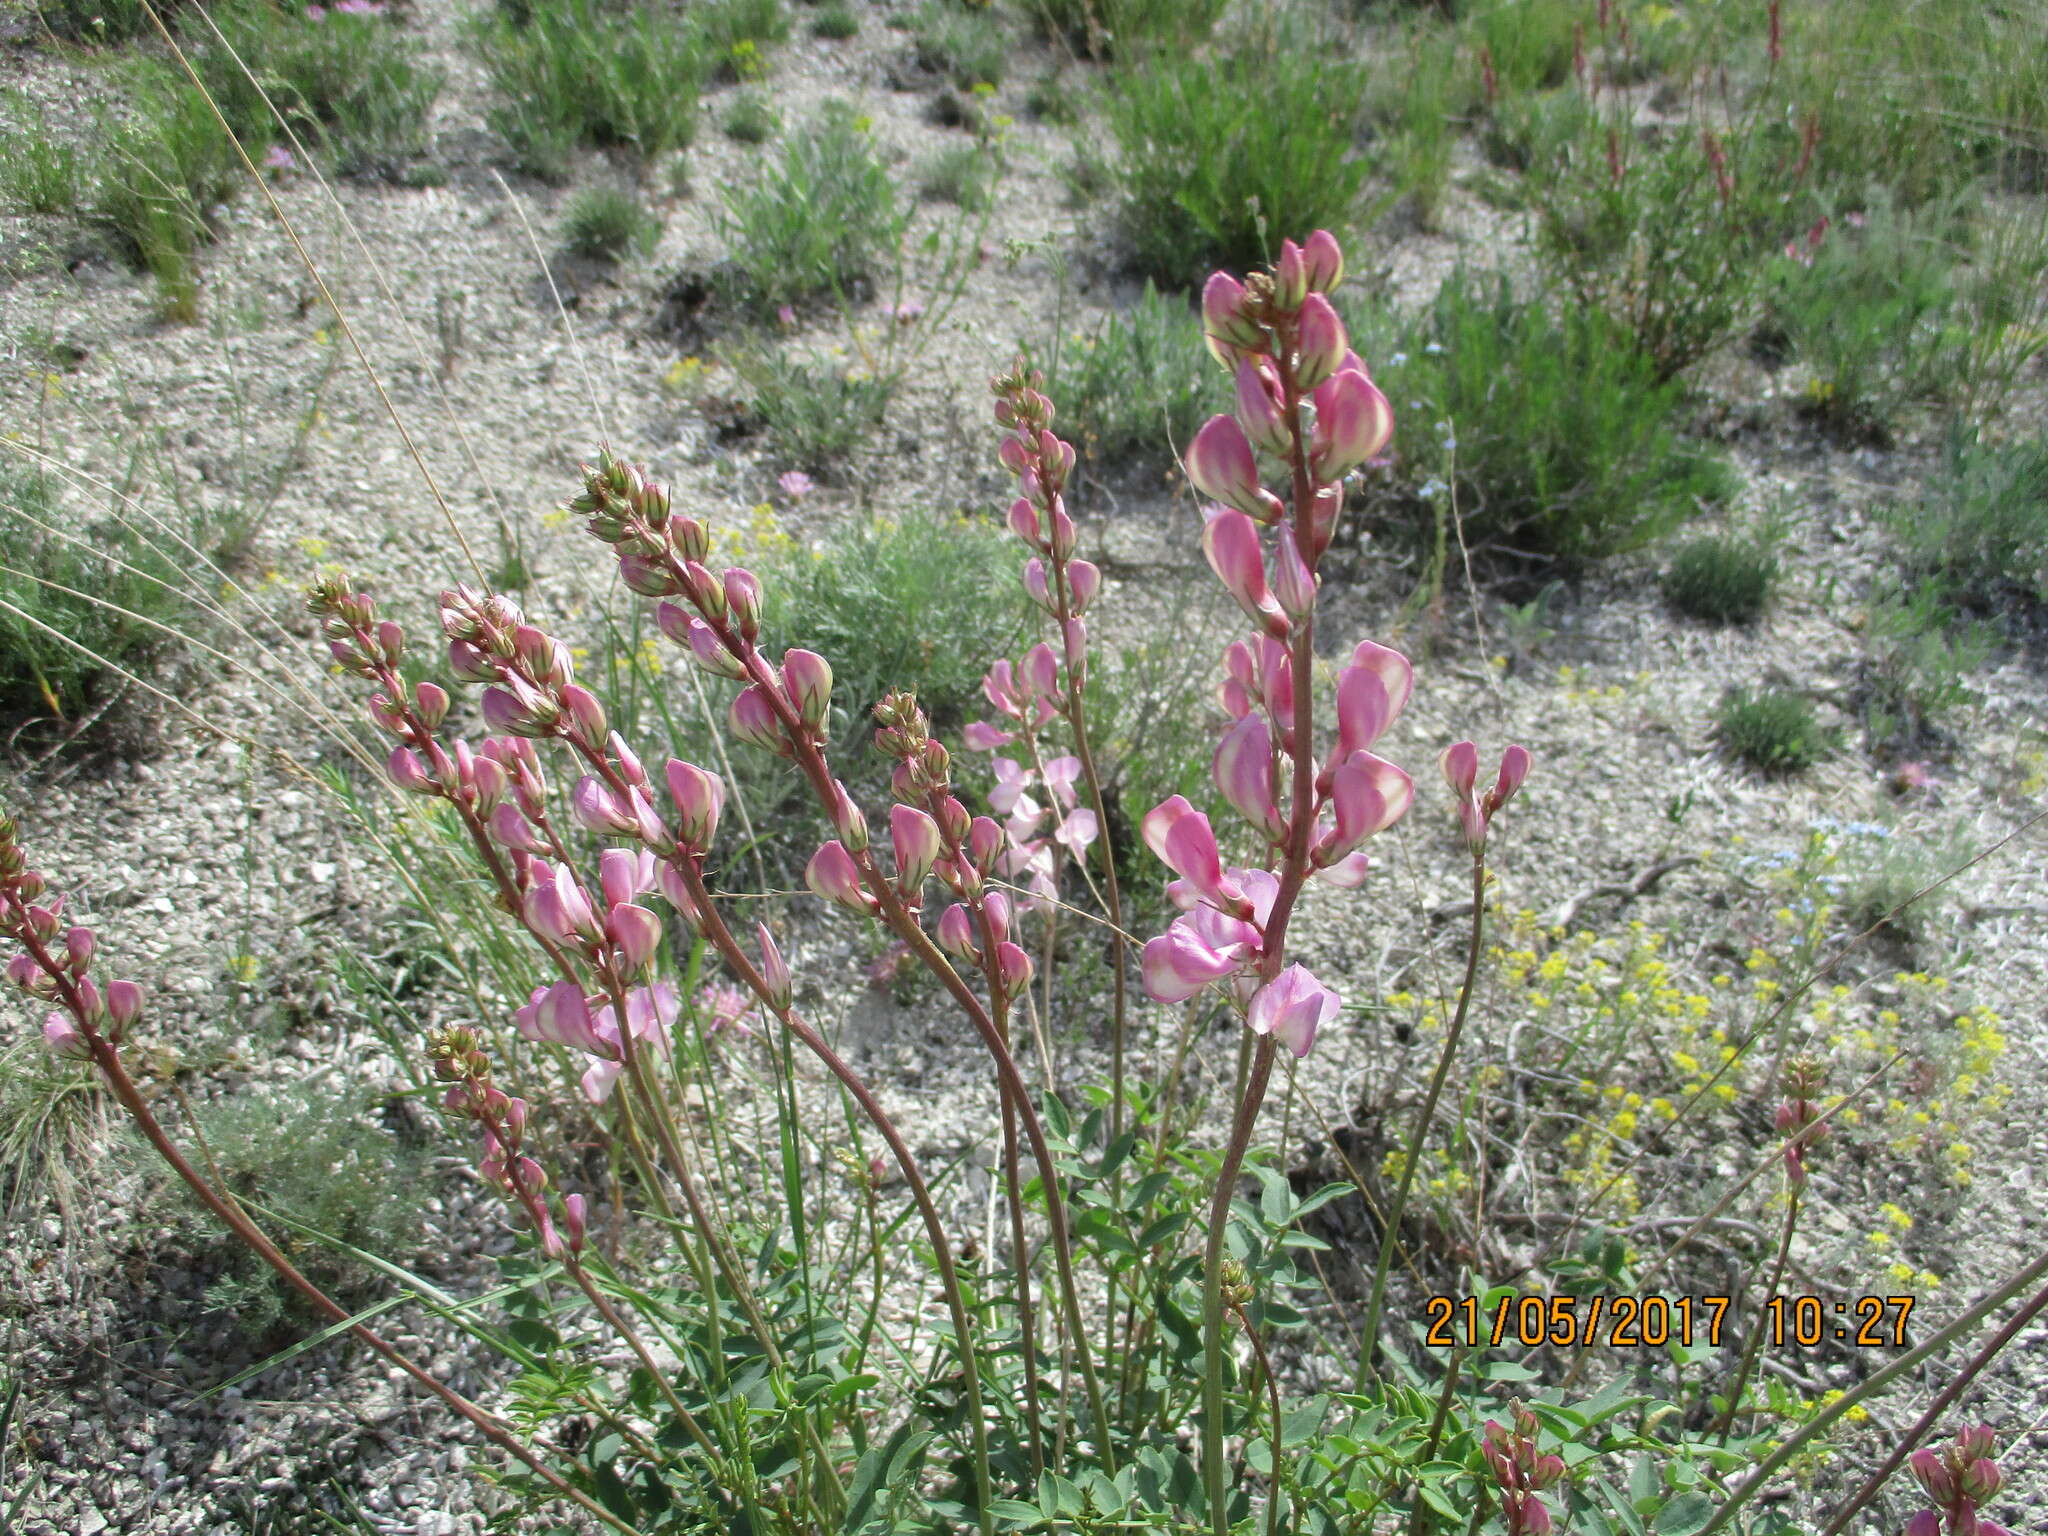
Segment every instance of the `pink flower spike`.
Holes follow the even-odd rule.
[[[719,776],[682,760],[670,759],[666,765],[665,776],[679,816],[679,839],[684,848],[700,852],[709,846],[714,837],[722,808],[724,785]]]
[[[638,974],[648,966],[659,947],[662,931],[661,920],[652,910],[633,904],[612,907],[605,918],[606,933],[618,950],[629,974]]]
[[[998,973],[1007,992],[1013,995],[1019,992],[1029,983],[1033,970],[1032,961],[1026,952],[1014,942],[1000,941],[997,947],[997,961]]]
[[[964,904],[954,903],[943,912],[937,926],[936,941],[942,949],[962,959],[978,959],[979,951],[975,938],[972,914]]]
[[[1218,578],[1248,616],[1270,634],[1284,637],[1289,631],[1289,623],[1268,588],[1257,526],[1251,517],[1242,512],[1218,506],[1211,509],[1202,534],[1203,550]]]
[[[1149,997],[1160,1003],[1179,1003],[1196,995],[1207,986],[1236,972],[1243,962],[1210,948],[1180,919],[1165,932],[1147,941],[1141,956],[1142,983]]]
[[[1274,838],[1286,830],[1275,800],[1271,736],[1264,720],[1256,713],[1247,713],[1226,733],[1217,748],[1211,765],[1214,779],[1225,798],[1248,822]]]
[[[1251,444],[1268,453],[1281,455],[1288,447],[1291,439],[1276,377],[1269,362],[1265,359],[1246,356],[1238,364],[1235,380],[1237,420]]]
[[[968,749],[978,751],[991,751],[1007,745],[1015,739],[1014,734],[998,730],[984,722],[970,722],[963,728],[962,739]]]
[[[899,803],[891,807],[890,818],[898,888],[907,895],[918,890],[925,881],[943,845],[937,822],[925,811]]]
[[[1292,528],[1283,524],[1278,535],[1273,562],[1272,590],[1281,610],[1292,620],[1299,622],[1309,616],[1315,608],[1317,579],[1302,556]]]
[[[1316,419],[1310,442],[1311,469],[1319,480],[1332,483],[1382,451],[1393,437],[1392,409],[1381,391],[1361,373],[1343,369],[1329,377],[1315,391]]]
[[[1091,604],[1101,586],[1101,574],[1097,565],[1085,560],[1072,560],[1067,567],[1071,612],[1076,615],[1082,613]]]
[[[1255,994],[1247,1012],[1247,1024],[1256,1035],[1269,1035],[1289,1048],[1298,1058],[1308,1056],[1320,1027],[1335,1018],[1341,1010],[1341,999],[1298,963],[1289,966]]]
[[[858,867],[843,845],[835,840],[822,844],[808,864],[805,874],[806,885],[817,895],[866,916],[873,908],[873,899],[864,888]]]
[[[792,985],[789,971],[765,924],[757,924],[757,935],[761,953],[761,975],[769,993],[770,1004],[778,1012],[789,1008],[792,995]]]
[[[1306,280],[1311,292],[1326,293],[1341,285],[1344,273],[1344,259],[1337,240],[1329,231],[1319,229],[1311,234],[1303,245],[1303,254]]]
[[[1312,390],[1331,378],[1340,367],[1349,348],[1345,327],[1328,300],[1318,293],[1309,293],[1301,304],[1299,319],[1296,377],[1299,387]]]
[[[1186,453],[1186,469],[1191,483],[1206,497],[1268,522],[1274,520],[1272,497],[1261,486],[1251,444],[1233,416],[1213,416],[1197,433]]]

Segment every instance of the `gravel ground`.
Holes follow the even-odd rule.
[[[457,534],[488,571],[511,529],[534,574],[529,609],[583,633],[610,580],[582,532],[548,517],[600,436],[674,480],[676,504],[724,521],[771,497],[780,464],[758,439],[732,447],[659,385],[681,350],[651,322],[678,279],[716,264],[715,188],[748,175],[757,154],[704,131],[655,256],[608,279],[573,284],[569,335],[552,308],[525,222],[546,231],[560,193],[491,174],[481,71],[456,48],[454,4],[422,0],[414,20],[452,70],[433,128],[451,182],[440,189],[340,188],[353,236],[308,181],[278,189],[413,442],[347,360],[326,386],[306,458],[265,523],[262,572],[242,579],[228,664],[177,674],[158,749],[143,762],[59,759],[4,782],[34,852],[155,1000],[154,1037],[191,1064],[202,1096],[337,1069],[375,1095],[403,1082],[380,1046],[322,1018],[313,960],[331,942],[377,933],[397,898],[384,861],[353,846],[334,803],[304,769],[351,699],[324,680],[295,592],[320,563],[342,561],[417,625],[437,587],[470,574]],[[1385,750],[1425,784],[1418,811],[1386,845],[1384,874],[1360,897],[1311,904],[1297,930],[1300,957],[1359,997],[1386,991],[1433,910],[1459,899],[1463,872],[1429,763],[1447,740],[1526,741],[1539,765],[1501,852],[1510,903],[1548,912],[1577,893],[1630,877],[1660,856],[1671,796],[1693,796],[1683,838],[1701,847],[1794,848],[1815,818],[1898,820],[1903,832],[1995,843],[2037,813],[2044,684],[2036,656],[2008,650],[1971,683],[1983,695],[1932,793],[1899,803],[1884,771],[1851,749],[1792,784],[1760,782],[1717,757],[1706,734],[1714,703],[1730,685],[1789,680],[1841,715],[1856,682],[1857,612],[1841,601],[1882,559],[1869,507],[1923,466],[1914,452],[1843,451],[1811,440],[1767,401],[1721,413],[1749,512],[1787,497],[1796,507],[1787,598],[1757,631],[1713,631],[1671,619],[1647,562],[1619,561],[1557,596],[1541,648],[1501,672],[1486,659],[1515,647],[1499,605],[1410,626],[1418,691]],[[494,1507],[458,1432],[365,1359],[321,1349],[218,1396],[193,1396],[264,1354],[201,1298],[207,1250],[183,1227],[157,1225],[156,1172],[114,1155],[10,1222],[3,1294],[18,1325],[9,1368],[25,1383],[8,1499],[31,1476],[27,1533],[295,1531],[307,1504],[346,1489],[379,1532],[476,1532]],[[224,496],[246,465],[278,462],[343,338],[260,201],[243,197],[206,262],[205,321],[165,327],[146,286],[115,266],[38,261],[38,229],[7,219],[0,336],[12,339],[0,420],[84,472],[117,477],[128,441],[157,432],[200,494]],[[1024,64],[1002,93],[1012,170],[964,293],[893,411],[879,448],[794,511],[800,534],[859,508],[998,504],[982,381],[1064,303],[1079,323],[1131,295],[1102,219],[1059,194],[1067,138],[1023,113]],[[2006,1019],[2011,1109],[1978,1135],[1976,1186],[1943,1209],[1941,1314],[2048,1239],[2042,947],[2043,839],[2026,834],[1955,882],[1967,990]],[[830,927],[806,938],[814,1008],[850,1039],[935,1152],[988,1145],[985,1075],[961,1026],[860,986],[847,934]],[[868,114],[900,173],[961,136],[930,121],[937,84],[917,71],[905,36],[870,19],[858,40],[829,44],[800,33],[771,56],[766,92],[785,105],[840,95]],[[1201,575],[1190,506],[1166,485],[1092,487],[1085,538],[1112,558],[1104,626],[1132,587]],[[2048,1530],[2048,1332],[2037,1326],[1967,1405],[2024,1436],[2006,1458],[2014,1528]],[[1458,259],[1500,260],[1520,231],[1460,193],[1437,235],[1389,238],[1366,259],[1404,299],[1424,295]],[[1371,1019],[1327,1036],[1300,1079],[1307,1097],[1334,1107],[1424,1061]],[[513,1242],[465,1176],[433,1180],[435,1274],[459,1289]],[[1331,649],[1392,633],[1404,589],[1371,565],[1327,597]],[[104,89],[80,66],[16,50],[0,73],[54,108]],[[1683,870],[1626,912],[1686,932],[1720,886],[1718,872]],[[401,1314],[400,1340],[488,1397],[490,1368],[432,1322]],[[235,1048],[268,1009],[312,1011],[283,1054],[252,1061]],[[85,352],[52,386],[23,349],[40,327]],[[1085,1045],[1059,1063],[1065,1080],[1084,1080],[1106,1065]],[[1736,372],[1716,390],[1755,402],[1768,382]],[[845,338],[821,315],[795,338],[823,349]],[[234,977],[233,954],[274,957],[254,984]],[[976,1223],[984,1181],[968,1181],[957,1215]],[[443,491],[446,516],[422,487],[415,449]],[[1459,940],[1449,924],[1428,941],[1447,956]]]

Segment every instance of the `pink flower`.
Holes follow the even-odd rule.
[[[606,914],[605,932],[618,952],[628,974],[637,974],[648,966],[659,947],[662,931],[661,920],[652,910],[629,903],[612,907]]]
[[[1321,481],[1334,481],[1381,452],[1392,438],[1393,426],[1392,410],[1383,393],[1361,371],[1346,367],[1329,376],[1314,392],[1316,419],[1309,446],[1312,470]]]
[[[820,846],[806,868],[805,878],[807,886],[817,895],[863,915],[873,911],[875,900],[865,889],[857,865],[843,845],[834,839]]]
[[[1412,780],[1403,770],[1371,753],[1360,751],[1347,758],[1334,774],[1331,795],[1335,824],[1316,841],[1313,856],[1318,866],[1330,866],[1347,856],[1359,843],[1385,829],[1405,813],[1413,799]]]
[[[1247,713],[1226,733],[1216,750],[1212,765],[1213,778],[1226,799],[1247,821],[1275,839],[1286,830],[1275,800],[1273,755],[1270,734],[1264,720],[1255,713]]]
[[[1333,290],[1341,284],[1344,273],[1344,259],[1336,238],[1328,230],[1316,230],[1303,244],[1304,275],[1309,291],[1321,293]]]
[[[928,813],[907,805],[895,804],[890,813],[892,843],[895,857],[897,887],[907,895],[921,888],[943,846],[939,826]]]
[[[1187,1001],[1212,983],[1233,975],[1245,965],[1252,945],[1242,937],[1219,945],[1210,942],[1191,915],[1175,919],[1166,932],[1148,940],[1141,955],[1141,974],[1146,993],[1161,1004]],[[1256,940],[1257,934],[1246,925],[1238,924]]]
[[[1458,798],[1458,812],[1467,843],[1475,850],[1483,847],[1494,814],[1518,792],[1530,769],[1531,759],[1527,749],[1515,743],[1504,750],[1494,786],[1483,794],[1477,793],[1478,755],[1475,744],[1461,741],[1446,749],[1441,758],[1442,771]]]
[[[275,172],[288,172],[296,169],[297,164],[295,156],[289,149],[281,145],[273,145],[266,153],[263,164],[266,168]]]
[[[1247,1024],[1256,1034],[1271,1035],[1300,1058],[1309,1054],[1319,1028],[1341,1012],[1341,998],[1322,984],[1301,964],[1290,965],[1255,994],[1247,1012]]]
[[[729,984],[717,983],[705,986],[699,993],[696,1006],[704,1022],[704,1033],[708,1036],[726,1032],[748,1038],[753,1032],[742,1020],[755,1008],[755,999]]]
[[[1318,293],[1309,293],[1303,301],[1299,312],[1296,380],[1302,388],[1312,389],[1330,379],[1342,363],[1350,347],[1345,328],[1328,300]]]
[[[1268,359],[1246,356],[1238,364],[1235,380],[1236,394],[1236,417],[1248,440],[1257,448],[1271,454],[1282,454],[1291,440],[1278,380]]]
[[[1246,614],[1269,633],[1284,637],[1292,628],[1268,588],[1257,527],[1253,519],[1241,511],[1219,506],[1209,509],[1202,536],[1203,549],[1215,574]]]
[[[1188,478],[1201,494],[1269,524],[1279,519],[1282,509],[1278,500],[1261,486],[1251,445],[1234,417],[1220,415],[1212,417],[1197,433],[1185,456]]]
[[[69,1014],[61,1011],[51,1011],[44,1020],[43,1035],[45,1043],[54,1056],[66,1060],[89,1060],[92,1053],[85,1037]]]
[[[723,803],[724,785],[719,776],[684,761],[670,758],[665,769],[667,782],[679,815],[678,837],[684,848],[699,852],[708,847],[714,838]]]
[[[1146,815],[1141,824],[1143,839],[1154,854],[1175,871],[1202,900],[1230,915],[1242,918],[1250,915],[1250,905],[1240,888],[1224,876],[1215,837],[1206,815],[1196,811],[1185,798],[1176,794]]]
[[[811,477],[799,470],[789,470],[778,477],[777,484],[783,493],[793,501],[802,499],[815,489],[815,484]]]
[[[793,649],[784,653],[783,678],[791,698],[804,722],[815,729],[823,725],[828,713],[833,679],[832,669],[823,657],[809,650]]]
[[[1014,734],[996,729],[985,722],[975,721],[967,724],[962,730],[963,741],[967,748],[978,751],[990,751],[1007,745],[1015,739]]]

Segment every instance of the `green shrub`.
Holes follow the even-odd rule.
[[[971,213],[985,212],[992,206],[1003,169],[1000,154],[992,145],[976,143],[950,145],[926,161],[919,174],[919,191],[927,198],[955,204]]]
[[[1759,619],[1768,605],[1778,572],[1777,555],[1756,537],[1717,535],[1689,540],[1676,551],[1662,581],[1667,598],[1683,614],[1715,624],[1750,624]]]
[[[592,187],[574,194],[563,213],[563,245],[574,254],[593,260],[618,261],[630,253],[650,256],[659,240],[664,221],[632,192],[616,187]]]
[[[1746,690],[1735,690],[1719,707],[1715,732],[1724,749],[1740,761],[1771,775],[1798,773],[1818,762],[1831,745],[1808,700],[1799,694],[1769,688],[1753,694]]]
[[[274,106],[300,138],[326,154],[341,174],[394,174],[427,147],[427,120],[444,82],[443,72],[423,62],[420,43],[406,36],[383,11],[327,8],[316,14],[254,0],[209,6],[207,16],[225,39],[224,47],[203,20],[183,27],[183,42],[237,138],[254,153],[280,135],[272,111],[242,69],[244,63],[257,76]]]
[[[1854,697],[1862,719],[1867,750],[1886,758],[1908,757],[1949,744],[1948,724],[1959,713],[1981,699],[1968,680],[1990,659],[1994,637],[1988,626],[1965,618],[1952,602],[1945,582],[1933,580],[1909,583],[1880,582],[1867,604]]]
[[[0,462],[0,713],[14,720],[30,716],[50,719],[65,730],[108,699],[124,672],[143,673],[170,649],[165,626],[183,603],[175,584],[179,563],[145,545],[122,523],[89,524],[67,514],[51,480]]]
[[[1058,125],[1071,125],[1080,119],[1080,110],[1075,94],[1066,76],[1055,66],[1042,74],[1033,82],[1026,95],[1026,108],[1037,120]]]
[[[1229,407],[1229,381],[1207,352],[1198,315],[1177,295],[1163,295],[1149,282],[1137,303],[1127,311],[1109,315],[1092,334],[1062,338],[1031,360],[1046,373],[1048,393],[1060,409],[1058,428],[1097,470],[1127,458],[1158,464],[1186,445],[1206,415]]]
[[[54,136],[35,119],[35,108],[18,96],[8,102],[7,122],[0,129],[0,189],[15,208],[24,213],[49,215],[69,213],[78,206],[82,185],[82,169],[77,146]]]
[[[860,30],[859,18],[850,4],[834,3],[820,9],[810,28],[816,36],[829,40],[845,40],[856,36]]]
[[[1685,128],[1645,135],[1636,130],[1626,98],[1618,107],[1612,94],[1596,104],[1574,89],[1522,114],[1508,158],[1528,167],[1522,191],[1536,217],[1538,257],[1549,279],[1584,305],[1602,309],[1620,323],[1662,378],[1671,378],[1753,323],[1771,257],[1812,221],[1806,144],[1757,113],[1724,130]]]
[[[167,313],[188,320],[196,313],[198,280],[193,261],[199,248],[213,237],[206,211],[230,198],[240,185],[243,172],[232,143],[196,92],[160,60],[134,59],[122,77],[124,110],[118,119],[100,124],[96,182],[90,218],[112,241],[118,254],[157,279]]]
[[[722,131],[729,137],[741,143],[757,145],[772,137],[779,127],[779,117],[766,98],[757,92],[748,91],[736,94],[729,104],[721,123]]]
[[[1575,48],[1591,28],[1593,9],[1581,0],[1490,0],[1484,4],[1470,7],[1463,26],[1472,54],[1484,47],[1503,93],[1522,94],[1562,86],[1571,76]]]
[[[701,0],[689,10],[690,19],[702,32],[711,54],[741,78],[750,78],[759,72],[764,47],[785,41],[789,33],[789,21],[780,0]]]
[[[1505,277],[1457,272],[1445,281],[1431,307],[1396,331],[1393,341],[1360,349],[1389,397],[1397,424],[1392,451],[1398,468],[1389,514],[1417,540],[1445,539],[1445,491],[1455,486],[1464,539],[1475,552],[1516,553],[1575,563],[1636,549],[1669,531],[1704,503],[1720,500],[1731,490],[1728,472],[1716,455],[1681,438],[1673,423],[1683,398],[1679,386],[1664,381],[1603,312],[1566,306],[1557,316],[1540,300],[1516,298]],[[1375,332],[1369,319],[1352,330],[1363,340]]]
[[[368,1121],[327,1082],[294,1082],[275,1096],[243,1093],[201,1110],[205,1146],[227,1190],[239,1199],[277,1210],[319,1233],[381,1257],[403,1257],[419,1237],[425,1163],[421,1152]],[[259,1333],[277,1321],[293,1301],[268,1266],[236,1244],[228,1271],[209,1287],[208,1298],[216,1309],[233,1311],[244,1329]],[[378,1273],[309,1236],[273,1224],[278,1243],[317,1284],[346,1291],[373,1281]]]
[[[1813,371],[1802,406],[1812,415],[1844,434],[1885,440],[1909,404],[1945,395],[1967,367],[1969,336],[1953,271],[1955,254],[1946,237],[1947,218],[1916,216],[1895,209],[1882,201],[1854,226],[1845,222],[1816,230],[1777,262],[1759,334],[1767,346],[1776,343]]]
[[[1228,5],[1228,0],[1019,0],[1023,8],[1049,36],[1090,57],[1128,61],[1153,53],[1188,50],[1207,39]]]
[[[1361,66],[1287,27],[1252,35],[1215,54],[1163,53],[1142,64],[1121,66],[1107,82],[1102,121],[1115,152],[1110,167],[1117,221],[1142,269],[1164,285],[1193,285],[1216,266],[1247,272],[1276,251],[1281,234],[1328,228],[1342,236],[1370,166],[1355,151],[1355,135],[1367,76]]]
[[[626,146],[650,160],[692,141],[706,64],[704,40],[695,28],[678,26],[670,13],[651,4],[618,10],[598,0],[564,0],[533,7],[524,19],[501,13],[478,13],[471,33],[500,101],[490,111],[491,126],[511,144],[522,168],[547,179],[565,177],[572,152],[579,147]]]
[[[999,15],[990,9],[965,9],[953,0],[928,0],[916,19],[914,37],[919,59],[925,67],[944,75],[963,91],[981,84],[998,85],[1006,74],[1013,52],[1013,44]]]
[[[827,103],[810,128],[790,140],[783,163],[750,183],[724,185],[717,225],[729,245],[732,279],[739,298],[766,314],[782,305],[835,294],[845,298],[876,277],[893,258],[906,221],[891,180],[876,155],[867,123],[842,103]]]
[[[880,427],[894,387],[890,379],[855,372],[817,356],[800,357],[777,349],[739,347],[725,359],[751,391],[751,407],[770,431],[784,457],[800,467],[826,475],[845,468],[847,459]]]
[[[1397,195],[1406,198],[1419,225],[1433,228],[1449,178],[1458,132],[1458,119],[1468,107],[1463,86],[1468,69],[1457,48],[1455,36],[1424,25],[1410,28],[1406,51],[1397,55],[1390,49],[1375,78],[1375,93],[1367,112],[1381,125],[1381,153],[1389,183]]]
[[[37,0],[32,8],[38,22],[60,40],[89,47],[111,47],[144,36],[155,36],[155,29],[141,0]],[[158,12],[167,16],[174,10],[174,0],[157,5]]]
[[[1984,602],[2012,598],[2035,604],[2048,604],[2048,438],[2038,437],[1997,446],[1957,432],[1947,442],[1941,465],[1918,500],[1895,505],[1887,515],[1891,530],[1910,568],[1921,577],[1958,584]]]

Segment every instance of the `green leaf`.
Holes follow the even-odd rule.
[[[1694,1491],[1681,1494],[1669,1503],[1659,1512],[1652,1528],[1660,1536],[1693,1536],[1707,1525],[1715,1511],[1713,1502],[1705,1493]]]

